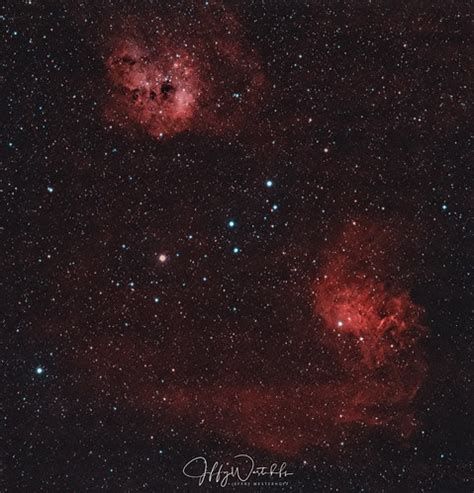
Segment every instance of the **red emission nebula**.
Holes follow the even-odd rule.
[[[295,457],[311,447],[331,448],[332,444],[349,443],[351,436],[361,437],[361,430],[384,428],[403,440],[408,437],[416,425],[413,402],[426,374],[426,365],[420,340],[426,331],[421,322],[424,310],[414,303],[402,278],[401,268],[391,260],[398,257],[396,233],[373,223],[353,221],[328,243],[316,272],[305,277],[307,297],[304,302],[313,309],[305,327],[287,327],[297,341],[290,350],[297,355],[302,347],[311,348],[314,352],[312,363],[293,380],[279,377],[285,376],[278,360],[266,362],[270,372],[261,375],[259,384],[236,380],[232,374],[222,374],[202,385],[189,383],[195,376],[184,361],[176,375],[173,367],[181,350],[180,341],[188,346],[198,328],[181,326],[183,321],[169,323],[174,338],[159,342],[129,334],[116,339],[105,334],[90,336],[80,356],[73,358],[75,363],[89,370],[86,391],[95,388],[105,400],[118,400],[126,393],[126,402],[133,408],[150,416],[152,426],[164,430],[179,423],[203,436],[221,435],[233,443],[284,456]],[[248,115],[259,106],[267,84],[258,55],[245,38],[240,23],[226,10],[200,11],[193,13],[200,20],[189,27],[186,16],[179,14],[165,23],[157,17],[121,20],[115,35],[104,48],[108,93],[103,112],[107,121],[127,132],[138,131],[158,139],[168,138],[187,131],[215,135],[241,131],[252,119]],[[149,296],[140,286],[133,286],[134,297]],[[248,357],[243,350],[238,356],[243,368]],[[173,380],[161,378],[173,368]],[[253,337],[257,346],[258,330]]]
[[[472,333],[473,196],[469,180],[472,158],[472,2],[395,2],[264,0],[19,1],[6,1],[0,16],[6,64],[3,68],[2,209],[2,389],[0,421],[0,492],[203,492],[216,491],[312,493],[474,492],[472,421],[473,348]]]
[[[392,430],[402,439],[408,437],[416,425],[411,404],[425,376],[426,366],[419,342],[426,329],[419,323],[424,310],[411,301],[408,291],[393,283],[385,270],[389,233],[375,227],[353,223],[336,240],[335,247],[328,250],[321,274],[314,284],[314,307],[316,319],[322,319],[323,324],[315,322],[314,337],[320,339],[328,346],[338,363],[338,377],[328,382],[298,383],[247,388],[218,385],[205,391],[190,392],[178,391],[170,396],[169,405],[170,412],[184,415],[212,431],[224,434],[230,439],[241,440],[254,447],[279,454],[293,456],[310,446],[326,446],[346,440],[355,427],[385,427]]]
[[[170,137],[185,131],[191,131],[218,134],[241,129],[249,112],[255,111],[263,92],[265,81],[259,58],[244,38],[240,24],[230,12],[214,10],[210,12],[203,10],[196,13],[200,21],[192,23],[192,33],[188,18],[182,16],[166,23],[156,16],[150,17],[147,22],[130,18],[119,24],[119,34],[110,41],[106,55],[106,67],[110,88],[110,97],[104,112],[107,120],[128,130],[139,129],[158,139]]]
[[[296,457],[309,447],[322,447],[331,450],[331,445],[350,442],[352,432],[382,427],[401,440],[407,439],[417,425],[412,404],[425,376],[426,366],[420,340],[427,330],[420,322],[424,310],[410,299],[409,292],[400,285],[389,268],[394,232],[373,225],[353,222],[346,227],[323,254],[318,276],[312,283],[312,297],[306,301],[314,307],[310,340],[304,343],[314,346],[314,363],[304,381],[262,380],[264,385],[236,384],[232,376],[219,375],[215,383],[208,386],[188,385],[186,377],[174,379],[173,384],[163,385],[154,377],[143,379],[143,368],[156,375],[170,366],[171,350],[129,337],[116,343],[110,340],[93,341],[97,365],[91,384],[110,400],[125,388],[130,405],[150,415],[154,426],[165,427],[185,423],[199,435],[222,435],[235,444],[243,444],[264,451],[288,457]],[[315,368],[325,360],[317,354],[325,346],[332,358],[331,378],[322,379]],[[272,361],[276,376],[281,375],[278,361]],[[79,363],[88,368],[91,355]]]

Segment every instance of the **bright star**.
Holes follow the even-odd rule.
[[[273,185],[273,181],[271,180],[267,180],[266,182],[266,186],[267,188],[271,188]]]
[[[41,375],[44,371],[45,370],[41,367],[37,367],[35,371],[36,371],[36,374]]]

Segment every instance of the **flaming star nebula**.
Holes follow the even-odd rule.
[[[411,350],[425,330],[419,321],[424,310],[412,302],[408,292],[397,286],[397,281],[384,273],[385,262],[387,255],[387,233],[374,227],[365,228],[353,223],[343,233],[338,246],[328,254],[329,259],[323,271],[322,278],[315,286],[315,311],[321,316],[330,332],[328,340],[335,345],[345,344],[361,357],[361,362],[370,369],[374,369],[399,356],[401,352]],[[365,244],[364,235],[377,238]]]
[[[377,227],[356,225],[346,229],[328,254],[329,259],[323,268],[321,278],[314,289],[316,314],[322,317],[325,325],[316,331],[329,345],[338,362],[339,369],[330,383],[318,382],[316,376],[311,384],[302,384],[297,381],[285,385],[267,384],[265,389],[257,387],[234,387],[226,380],[211,388],[201,391],[174,390],[167,394],[168,411],[202,423],[205,429],[268,451],[288,456],[297,455],[308,446],[326,446],[340,442],[342,436],[350,442],[351,433],[355,433],[360,426],[390,427],[403,439],[409,437],[417,423],[411,405],[426,375],[426,365],[419,339],[427,331],[421,324],[422,309],[411,301],[408,292],[395,287],[385,287],[389,280],[379,276],[385,267],[382,261],[390,251],[385,250],[387,234]],[[375,233],[377,240],[370,239]]]

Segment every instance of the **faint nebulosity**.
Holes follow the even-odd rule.
[[[4,98],[2,208],[3,388],[0,457],[1,491],[207,491],[223,488],[209,481],[201,485],[183,474],[183,466],[195,456],[230,465],[236,454],[250,454],[259,464],[286,463],[293,474],[284,486],[226,485],[229,491],[468,492],[473,490],[471,406],[473,360],[472,331],[472,8],[467,2],[418,4],[247,1],[47,2],[35,0],[5,4],[2,10],[4,65],[1,79]]]

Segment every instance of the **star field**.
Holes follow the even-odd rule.
[[[472,10],[468,2],[390,3],[155,1],[47,2],[32,0],[5,4],[0,15],[3,42],[2,121],[2,353],[3,389],[0,410],[0,487],[1,491],[154,492],[185,491],[472,492],[472,263]],[[286,463],[292,474],[284,486],[199,484],[183,474],[183,467],[193,456],[228,464],[236,454],[250,454],[259,464]]]

